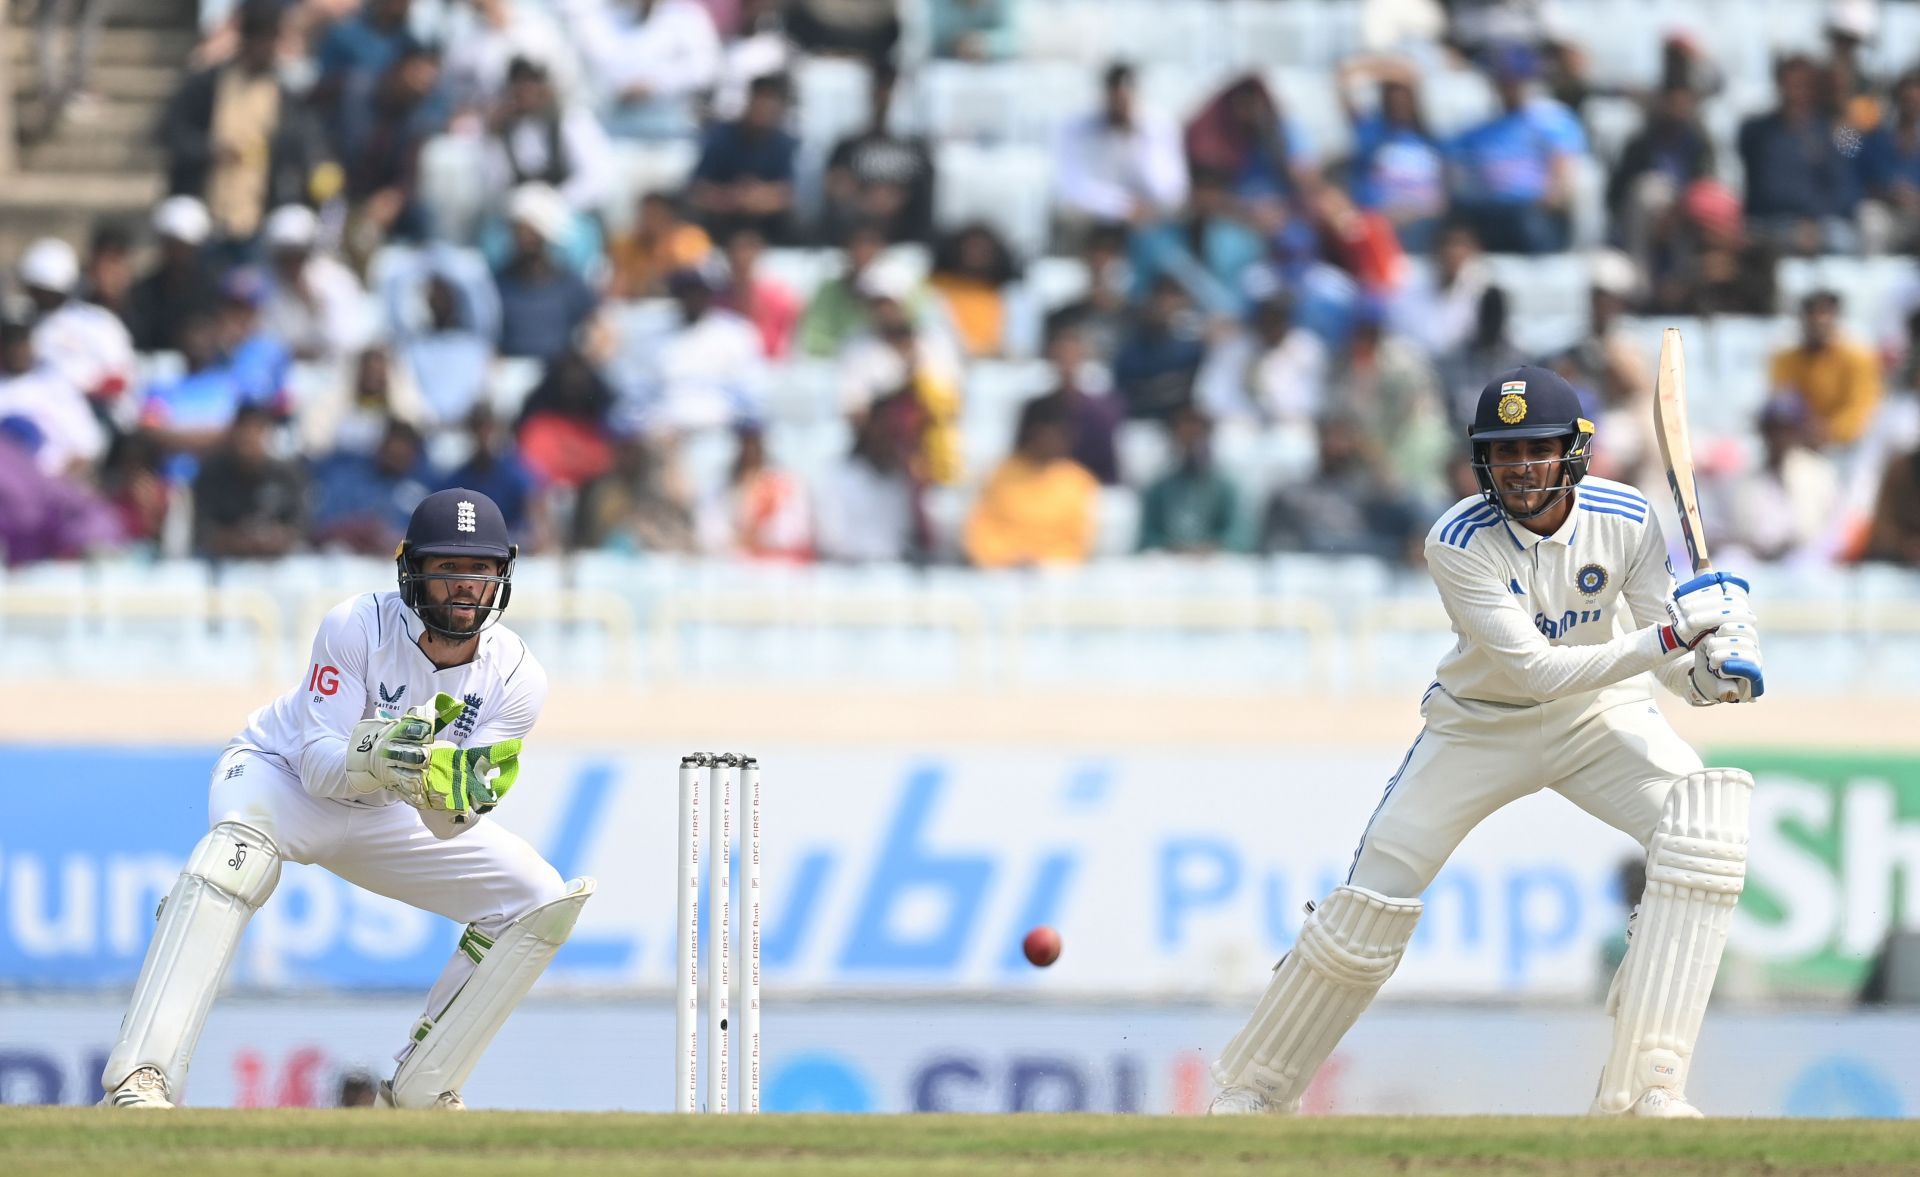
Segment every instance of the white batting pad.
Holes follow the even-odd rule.
[[[1713,768],[1690,774],[1673,783],[1649,848],[1646,887],[1628,951],[1614,980],[1610,1001],[1615,1021],[1613,1041],[1593,1107],[1594,1112],[1625,1113],[1649,1089],[1658,1088],[1682,1098],[1693,1052],[1728,934],[1732,914],[1745,882],[1752,777],[1742,770]]]
[[[501,1026],[534,984],[573,929],[579,913],[597,886],[591,877],[570,881],[565,896],[529,910],[504,928],[491,945],[477,948],[484,953],[473,973],[437,1020],[423,1023],[416,1033],[416,1042],[394,1074],[391,1095],[400,1108],[431,1108],[443,1093],[458,1091]]]
[[[168,1080],[170,1098],[178,1101],[185,1089],[192,1053],[245,926],[255,910],[273,893],[280,876],[280,852],[264,832],[239,822],[227,821],[216,824],[194,849],[182,873],[165,901],[127,1012],[102,1077],[104,1089],[110,1092],[139,1067],[157,1067]]]
[[[1253,1015],[1213,1066],[1214,1079],[1222,1087],[1251,1086],[1263,1092],[1275,1111],[1296,1112],[1303,1093],[1318,1069],[1397,967],[1424,907],[1420,900],[1395,898],[1345,884],[1335,890],[1309,916],[1293,949],[1283,958]]]

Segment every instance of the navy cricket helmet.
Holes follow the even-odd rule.
[[[454,487],[427,496],[413,509],[406,535],[396,550],[398,586],[403,600],[432,632],[456,641],[476,636],[504,612],[510,599],[512,571],[517,552],[500,509],[485,493]],[[475,624],[462,628],[452,625],[452,602],[429,603],[425,585],[432,581],[480,583],[483,597],[470,603],[476,610]],[[497,575],[424,571],[429,557],[475,557],[500,561]]]
[[[1467,432],[1472,448],[1471,463],[1483,497],[1506,517],[1517,521],[1534,518],[1552,509],[1587,474],[1595,431],[1593,423],[1584,417],[1582,405],[1573,387],[1561,375],[1543,367],[1523,366],[1500,373],[1483,388]],[[1489,449],[1494,441],[1518,441],[1564,437],[1568,441],[1562,455],[1548,461],[1564,464],[1560,490],[1534,511],[1515,513],[1503,502],[1495,482]],[[1502,468],[1532,463],[1501,463]]]

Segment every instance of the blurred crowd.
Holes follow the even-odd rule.
[[[915,126],[894,101],[913,73],[893,0],[446,0],[425,19],[410,0],[246,0],[207,33],[158,127],[170,193],[142,224],[100,223],[88,241],[36,240],[17,257],[0,311],[0,541],[9,564],[127,549],[243,560],[306,550],[388,554],[417,500],[444,485],[476,487],[497,499],[526,549],[704,553],[784,561],[955,561],[996,568],[1091,559],[1123,498],[1128,550],[1364,554],[1411,564],[1437,512],[1474,488],[1460,429],[1484,380],[1523,361],[1551,364],[1581,388],[1600,427],[1594,472],[1661,492],[1650,418],[1653,359],[1626,317],[1798,314],[1798,338],[1771,358],[1765,404],[1748,434],[1702,441],[1708,513],[1720,544],[1764,561],[1920,563],[1920,273],[1875,340],[1842,329],[1845,291],[1818,291],[1782,309],[1774,277],[1781,257],[1920,249],[1920,71],[1883,79],[1860,64],[1877,7],[1845,0],[1829,5],[1827,51],[1777,60],[1774,106],[1740,122],[1732,161],[1702,123],[1700,105],[1728,83],[1709,45],[1669,36],[1656,86],[1622,96],[1587,80],[1580,51],[1525,0],[1378,0],[1384,52],[1353,56],[1329,79],[1350,123],[1352,149],[1325,155],[1260,74],[1226,78],[1190,112],[1155,108],[1126,62],[1100,71],[1097,102],[1056,129],[1045,249],[1025,257],[996,220],[941,217],[938,126]],[[1589,316],[1577,341],[1541,356],[1514,343],[1515,306],[1485,256],[1568,252],[1589,197],[1605,240],[1586,244]],[[831,144],[798,138],[793,71],[825,56],[858,63],[869,83],[867,124]],[[924,0],[932,61],[1018,61],[1020,47],[1008,0]],[[1043,364],[1049,380],[1012,414],[1003,452],[982,463],[964,442],[975,366],[1007,359]],[[832,366],[839,442],[824,456],[781,453],[776,407],[798,364]],[[1421,81],[1435,67],[1483,76],[1498,99],[1487,120],[1444,135],[1429,130]],[[634,189],[614,174],[620,143],[686,144],[690,170]],[[1600,159],[1583,112],[1597,96],[1638,102],[1643,125]],[[833,273],[797,291],[774,262],[796,250],[831,251]],[[1222,431],[1259,438],[1260,476],[1216,456]],[[1025,279],[1037,262],[1065,259],[1079,280],[1062,296]],[[423,179],[435,156],[470,161],[447,199]],[[699,468],[684,455],[719,436],[729,460]]]

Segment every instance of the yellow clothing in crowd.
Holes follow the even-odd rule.
[[[1821,424],[1825,440],[1838,444],[1850,444],[1861,437],[1882,399],[1882,374],[1877,356],[1866,346],[1838,339],[1824,349],[1811,351],[1799,346],[1775,353],[1770,366],[1770,384],[1773,390],[1797,393],[1813,418]]]
[[[912,377],[913,394],[926,416],[921,438],[922,476],[931,484],[945,486],[957,483],[963,472],[963,458],[959,424],[961,393],[957,384],[922,365],[916,367]]]
[[[1001,568],[1036,563],[1083,563],[1092,553],[1096,535],[1099,482],[1083,467],[1068,458],[1041,464],[1015,453],[996,469],[977,498],[965,529],[965,550],[976,567]]]
[[[612,270],[611,295],[619,300],[657,296],[664,293],[664,281],[674,270],[699,266],[712,251],[712,243],[706,232],[697,225],[681,224],[657,240],[643,241],[633,232],[613,241],[609,251]]]
[[[1004,351],[1006,308],[1000,289],[979,280],[956,275],[936,274],[929,279],[928,287],[944,299],[962,350],[969,357],[998,356]]]

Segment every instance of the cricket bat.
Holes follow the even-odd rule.
[[[1699,575],[1712,570],[1699,508],[1687,414],[1685,357],[1679,328],[1666,327],[1659,356],[1654,405],[1655,433],[1694,574]]]

